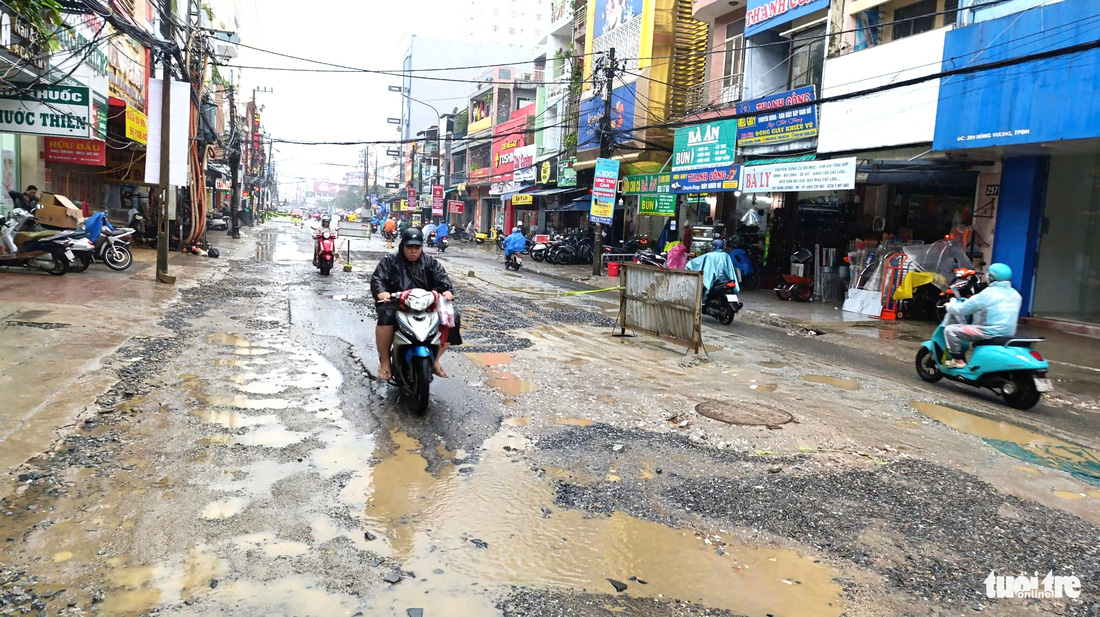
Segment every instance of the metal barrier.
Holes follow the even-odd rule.
[[[701,333],[702,273],[626,263],[620,270],[620,307],[617,324],[623,334],[629,329],[684,345],[698,353],[702,344]]]
[[[367,221],[340,221],[338,225],[338,235],[344,238],[363,238],[367,239],[371,238],[371,224],[368,219]]]

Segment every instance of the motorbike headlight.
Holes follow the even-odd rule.
[[[407,293],[402,299],[402,305],[407,311],[420,312],[428,311],[435,303],[435,298],[434,294],[419,294]]]

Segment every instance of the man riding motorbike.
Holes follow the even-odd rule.
[[[453,300],[451,281],[440,262],[423,252],[424,235],[418,228],[403,230],[396,254],[387,255],[380,261],[371,278],[371,291],[376,300],[377,325],[376,330],[376,344],[379,355],[380,366],[378,376],[379,380],[389,380],[392,376],[389,353],[393,342],[398,307],[390,301],[392,296],[407,290],[417,288],[438,292],[449,301]],[[434,373],[440,377],[448,377],[439,360],[451,343],[461,344],[457,313],[455,327],[451,328],[441,345],[439,357],[435,358]]]
[[[689,261],[686,266],[687,271],[701,271],[703,275],[704,292],[703,297],[707,297],[713,285],[717,282],[738,282],[735,267],[728,253],[723,250],[724,244],[721,239],[713,239],[712,244],[712,250]],[[740,293],[739,283],[734,289],[734,293]]]
[[[450,229],[448,224],[445,220],[439,224],[435,230],[435,244],[438,245],[442,242],[443,239],[449,237]]]
[[[992,338],[1014,335],[1023,298],[1011,285],[1012,268],[1001,262],[990,265],[988,272],[989,287],[968,299],[952,299],[946,306],[947,315],[945,321],[964,321],[965,316],[973,316],[972,323],[953,323],[945,326],[944,332],[946,345],[952,357],[945,363],[945,367],[959,369],[967,366],[962,347],[963,342],[975,342]]]
[[[330,229],[331,223],[331,217],[329,214],[325,214],[320,220],[320,227],[315,235],[313,236],[315,240],[320,237],[323,230]],[[318,260],[320,248],[320,242],[314,242],[314,251],[313,264],[316,268],[318,264]]]
[[[504,242],[505,258],[505,263],[507,263],[511,255],[515,253],[522,253],[526,246],[526,239],[518,227],[514,227],[511,234],[505,238]]]

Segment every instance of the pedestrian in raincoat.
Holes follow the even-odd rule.
[[[511,234],[505,238],[504,242],[505,258],[506,263],[511,254],[516,253],[521,253],[526,247],[526,239],[518,227],[514,227]]]
[[[714,284],[720,282],[737,281],[736,271],[731,258],[723,249],[724,245],[723,240],[715,239],[712,243],[713,250],[693,259],[687,263],[686,269],[690,271],[701,271],[703,275],[704,297],[708,295]],[[739,285],[735,288],[734,293],[740,293]]]
[[[668,250],[667,265],[668,269],[685,270],[687,263],[687,248],[683,243],[677,242]]]
[[[435,231],[436,236],[435,238],[435,242],[437,245],[441,243],[443,239],[449,237],[449,227],[448,223],[444,219],[438,226]]]
[[[944,365],[950,368],[963,368],[967,365],[962,346],[963,342],[973,342],[1015,334],[1023,297],[1011,285],[1011,268],[1005,264],[996,263],[989,266],[988,277],[990,284],[986,289],[968,299],[953,299],[945,306],[949,320],[954,316],[958,317],[973,316],[972,323],[957,323],[945,326],[945,341],[952,358]]]
[[[409,228],[410,226],[409,220],[406,218],[402,218],[398,223],[397,230],[399,234],[402,234],[405,230]]]

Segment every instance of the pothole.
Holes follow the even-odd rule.
[[[708,400],[697,404],[695,408],[696,412],[709,418],[733,425],[750,426],[777,426],[795,421],[791,413],[766,403],[743,401],[728,401]]]

